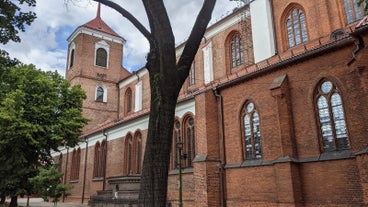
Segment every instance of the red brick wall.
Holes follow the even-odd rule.
[[[108,68],[99,67],[94,65],[95,51],[95,44],[102,40],[96,37],[81,33],[74,39],[75,47],[75,55],[73,68],[67,69],[66,78],[71,81],[72,85],[78,84],[82,85],[83,90],[86,92],[87,98],[83,103],[83,115],[90,120],[89,124],[84,128],[84,132],[88,132],[116,119],[118,115],[117,112],[118,108],[118,91],[116,83],[131,74],[122,68],[122,60],[123,48],[121,44],[113,42],[106,41],[110,46],[108,64]],[[107,98],[107,102],[95,102],[95,95],[97,86],[102,86],[106,88]],[[100,74],[104,74],[104,78],[101,78]]]
[[[277,197],[277,187],[275,183],[275,179],[274,170],[272,166],[266,166],[262,167],[254,167],[235,169],[226,169],[226,184],[227,200],[228,206],[246,206],[252,202],[262,202],[271,204],[276,201]]]
[[[344,9],[343,1],[326,0],[322,1],[316,0],[311,0],[307,1],[301,0],[281,0],[272,0],[273,8],[273,16],[275,24],[276,34],[277,49],[280,53],[288,49],[287,36],[285,32],[285,18],[287,18],[287,14],[286,10],[290,8],[294,5],[299,5],[305,13],[307,30],[309,40],[313,40],[321,37],[322,36],[330,35],[331,32],[337,29],[342,28],[346,26],[345,10]]]
[[[249,80],[220,91],[224,101],[224,122],[225,130],[226,162],[232,166],[239,166],[242,162],[242,148],[240,114],[241,108],[246,100],[250,100],[254,102],[258,110],[260,118],[263,153],[263,162],[272,161],[283,156],[281,143],[285,137],[280,136],[281,126],[275,98],[271,93],[270,87],[273,80],[283,74],[287,74],[290,92],[293,126],[295,143],[294,147],[297,152],[297,158],[311,158],[318,159],[321,153],[318,123],[318,117],[315,112],[314,91],[319,81],[323,78],[327,78],[332,81],[338,86],[343,101],[350,143],[353,153],[366,148],[366,135],[362,135],[362,126],[366,126],[367,116],[362,117],[360,112],[365,113],[366,109],[362,106],[361,101],[367,98],[361,94],[366,88],[367,79],[360,81],[364,77],[365,71],[357,72],[356,68],[346,65],[352,59],[351,52],[355,46],[352,42],[348,47],[342,48],[338,51],[321,55],[310,60],[302,61]],[[267,166],[239,167],[226,169],[226,185],[228,204],[232,206],[247,206],[256,201],[255,206],[288,205],[288,201],[304,201],[307,206],[354,206],[363,205],[363,199],[364,195],[356,160],[354,159],[309,162],[296,165],[295,174],[291,173],[289,177],[280,178],[281,173],[277,173],[277,170],[282,170],[275,165]],[[362,51],[357,62],[361,61],[366,54]],[[294,198],[288,197],[294,194]],[[290,206],[295,205],[289,202]]]
[[[224,193],[227,206],[283,207],[350,206],[364,206],[368,204],[368,159],[365,151],[367,146],[368,100],[368,49],[364,48],[358,52],[354,61],[352,53],[357,47],[351,39],[347,43],[331,51],[315,55],[309,59],[304,59],[256,76],[218,90],[223,99],[223,121],[225,146]],[[184,206],[209,206],[213,207],[220,206],[221,201],[220,146],[221,141],[220,112],[218,100],[212,90],[195,95],[195,115],[196,159],[193,164],[193,170],[183,174],[183,194]],[[321,160],[320,131],[316,112],[314,95],[316,87],[323,77],[333,81],[339,89],[342,98],[351,149],[351,157],[343,159],[331,155],[329,160]],[[273,7],[278,54],[283,58],[286,53],[291,54],[290,50],[285,53],[287,43],[282,29],[284,10],[293,2],[300,4],[306,13],[308,39],[315,40],[322,36],[329,36],[331,31],[346,26],[342,1],[326,0],[327,1],[278,0],[273,2]],[[241,120],[240,114],[245,101],[253,101],[260,116],[260,127],[262,140],[263,160],[258,164],[244,161]],[[213,41],[215,79],[226,77],[228,67],[225,40],[231,32],[238,29],[239,25],[235,24],[216,36],[206,41]],[[124,161],[124,138],[127,134],[122,134],[120,139],[108,141],[107,176],[122,176]],[[86,198],[102,189],[102,181],[92,181],[94,153],[94,147],[90,146],[88,153],[86,184]],[[168,188],[168,200],[176,205],[178,200],[177,173],[170,172]],[[191,89],[203,86],[203,69],[202,52],[200,48],[195,60],[196,68],[196,83]],[[143,109],[149,109],[149,81],[148,74],[143,77]],[[74,78],[73,82],[86,84],[88,94],[94,94],[95,80]],[[126,86],[120,89],[120,116],[124,118],[123,104],[125,91],[128,86],[133,90],[133,106],[135,81]],[[73,196],[78,199],[83,176],[84,150],[82,152],[80,179],[73,190]],[[90,111],[90,116],[97,118],[99,124],[114,117],[110,112],[104,114]],[[270,87],[275,80],[283,75],[287,76],[280,89]],[[102,111],[115,110],[113,104],[117,104],[117,100],[110,105],[99,106]],[[67,77],[75,76],[80,59],[75,58],[75,69],[70,71]],[[82,51],[86,57],[94,57],[90,50]],[[77,37],[78,41],[86,40],[93,41],[82,35]],[[302,45],[292,49],[302,51],[306,49]],[[146,138],[148,132],[144,131],[141,137]],[[367,34],[363,34],[363,39],[368,42]],[[81,51],[76,44],[77,55]],[[181,92],[185,93],[187,89],[185,85]],[[91,102],[91,107],[99,104]],[[69,159],[69,167],[71,162],[71,153]],[[63,155],[64,163],[67,157]],[[117,91],[113,97],[117,97]]]
[[[325,162],[308,163],[301,165],[301,175],[303,182],[303,189],[304,199],[307,204],[311,206],[339,206],[337,205],[346,206],[358,206],[362,205],[363,195],[362,189],[360,184],[358,168],[357,168],[355,160],[346,159],[346,160],[331,161]]]

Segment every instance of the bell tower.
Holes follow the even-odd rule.
[[[101,18],[101,7],[98,3],[97,13],[96,17],[90,21],[78,27],[68,38],[68,56],[66,68],[66,79],[70,81],[72,85],[80,84],[84,91],[86,92],[87,98],[83,103],[83,115],[90,120],[88,124],[84,129],[84,134],[99,128],[105,124],[116,119],[118,115],[118,95],[119,91],[117,85],[119,81],[130,75],[126,69],[122,67],[123,47],[125,40],[108,26]]]

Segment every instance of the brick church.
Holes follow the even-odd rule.
[[[252,0],[215,23],[208,27],[186,82],[183,86],[177,103],[173,137],[171,167],[169,172],[168,206],[178,206],[178,161],[185,156],[179,156],[177,143],[183,143],[181,152],[187,156],[182,160],[182,198],[185,207],[241,207],[245,206],[260,207],[345,207],[368,206],[368,17],[364,16],[363,7],[356,6],[357,0]],[[99,7],[95,18],[77,28],[68,39],[68,55],[66,78],[73,84],[80,84],[87,94],[83,107],[84,115],[91,120],[85,128],[81,143],[74,148],[63,148],[53,156],[61,163],[60,171],[64,173],[62,182],[73,185],[68,201],[79,203],[90,203],[95,206],[108,202],[126,206],[133,206],[137,199],[148,125],[150,94],[148,71],[144,68],[131,73],[122,66],[125,39],[114,31],[101,19]],[[184,44],[177,46],[177,56],[181,54]]]

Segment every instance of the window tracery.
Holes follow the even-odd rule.
[[[259,115],[257,110],[253,102],[249,102],[243,107],[242,112],[242,123],[243,135],[244,151],[245,151],[244,155],[244,159],[247,160],[262,159],[262,143],[261,139],[260,126]]]
[[[323,150],[324,152],[332,151],[345,150],[350,148],[349,143],[347,130],[344,113],[343,105],[339,90],[332,82],[328,80],[324,80],[317,88],[316,101],[317,109],[319,120],[319,124],[322,142]]]
[[[294,47],[302,43],[308,42],[308,38],[306,24],[306,20],[304,12],[301,9],[295,8],[291,10],[291,11],[288,15],[286,21],[286,30],[289,47],[290,48]]]

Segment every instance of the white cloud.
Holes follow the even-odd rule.
[[[68,4],[65,4],[65,0],[38,0],[36,8],[33,8],[37,15],[37,19],[21,35],[22,43],[16,43],[11,42],[2,47],[9,52],[11,57],[17,58],[24,63],[37,65],[35,66],[44,70],[57,70],[64,75],[67,55],[67,39],[74,29],[93,19],[96,15],[97,3],[89,0],[70,0]],[[124,49],[124,66],[131,70],[136,70],[145,65],[145,57],[148,51],[149,44],[144,37],[139,33],[135,27],[118,13],[107,7],[101,6],[101,16],[103,20],[119,34],[127,40]],[[189,33],[203,1],[195,0],[166,0],[165,2],[177,43],[184,42]],[[148,28],[148,25],[143,6],[141,1],[132,1],[124,0],[119,2],[123,7],[129,11]],[[212,22],[233,9],[238,4],[227,0],[218,0],[215,9]]]

